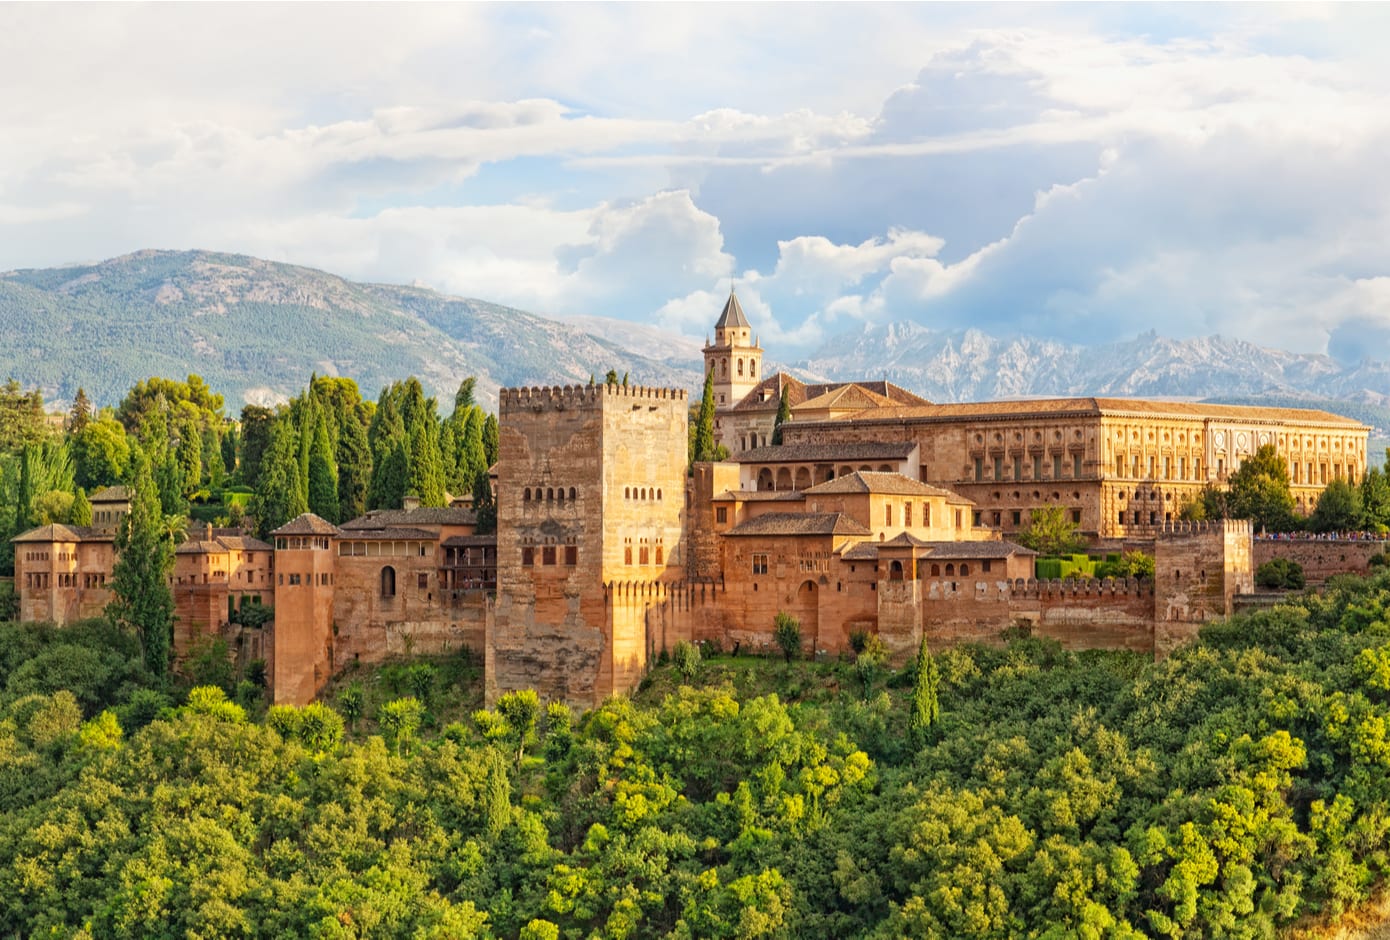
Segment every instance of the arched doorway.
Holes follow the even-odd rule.
[[[757,480],[757,490],[762,491],[770,491],[774,489],[772,472],[770,468],[763,467],[759,470]]]
[[[794,488],[799,491],[807,490],[812,484],[810,470],[805,467],[801,467],[796,470]]]
[[[776,480],[776,490],[792,490],[792,479],[790,470],[785,467],[778,469]]]
[[[797,588],[789,612],[799,620],[804,646],[809,648],[811,652],[822,647],[819,632],[818,614],[819,610],[819,588],[815,581],[807,579]]]

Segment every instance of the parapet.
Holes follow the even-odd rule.
[[[1253,535],[1253,524],[1250,520],[1231,519],[1195,521],[1176,520],[1162,522],[1158,534],[1160,538],[1167,537],[1202,536],[1207,535],[1223,535],[1242,536]]]
[[[595,385],[549,386],[504,388],[499,391],[499,411],[510,409],[549,410],[561,411],[570,408],[596,407],[606,399],[620,398],[634,400],[687,402],[688,394],[685,390],[665,387],[625,386],[605,383]]]

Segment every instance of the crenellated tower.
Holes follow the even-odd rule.
[[[715,326],[714,340],[704,347],[705,374],[714,374],[713,389],[716,408],[727,408],[737,403],[757,385],[762,377],[762,350],[759,346],[735,293],[731,290],[730,296]]]

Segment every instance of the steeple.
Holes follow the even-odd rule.
[[[762,351],[753,337],[750,324],[732,287],[729,297],[715,325],[713,342],[703,347],[706,373],[714,375],[714,393],[717,408],[728,408],[742,400],[760,381]]]

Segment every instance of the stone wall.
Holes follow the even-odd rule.
[[[1299,563],[1309,583],[1320,583],[1337,574],[1352,574],[1365,575],[1370,572],[1369,559],[1390,547],[1390,542],[1371,540],[1294,538],[1296,539],[1256,539],[1253,546],[1253,563],[1255,568],[1276,558],[1283,558]]]

